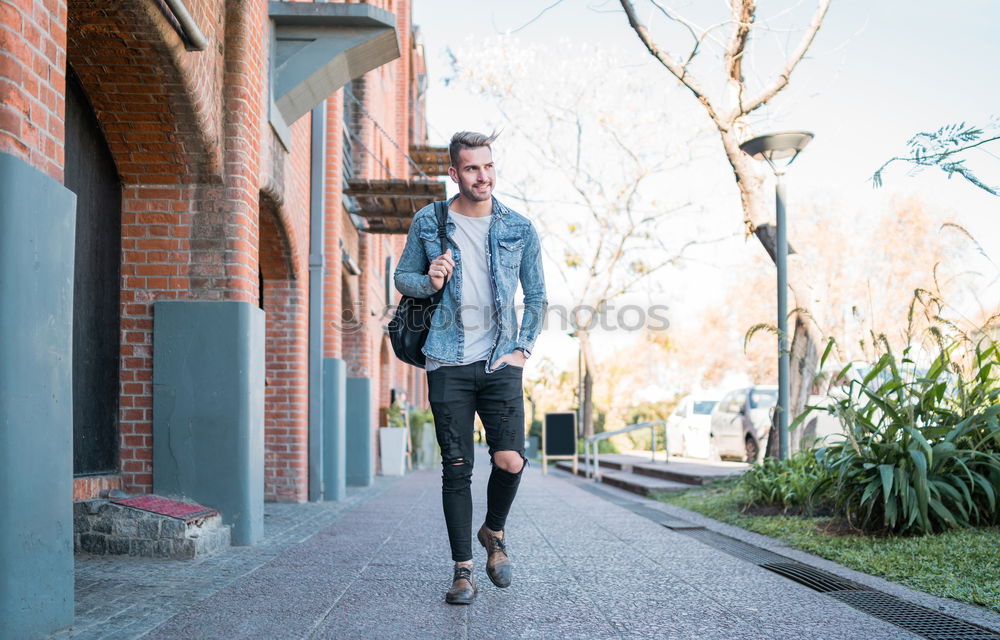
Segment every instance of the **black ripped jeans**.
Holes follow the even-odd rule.
[[[523,369],[509,365],[491,373],[485,373],[485,361],[459,366],[443,366],[428,373],[429,399],[434,418],[437,439],[442,452],[442,500],[453,560],[459,562],[472,560],[472,512],[471,481],[474,458],[474,415],[478,413],[484,425],[491,458],[496,451],[517,451],[524,462],[524,420],[522,375]],[[523,468],[516,475],[494,465],[488,482],[486,527],[495,531],[503,530],[507,516],[516,494]]]

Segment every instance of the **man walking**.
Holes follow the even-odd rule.
[[[538,236],[530,221],[492,198],[496,175],[490,146],[496,137],[472,132],[458,132],[451,138],[449,175],[458,186],[459,194],[447,202],[447,250],[442,255],[434,204],[415,213],[394,278],[397,290],[406,295],[427,298],[444,287],[441,301],[434,314],[424,349],[430,402],[442,456],[442,500],[454,567],[453,580],[445,601],[455,604],[470,604],[478,592],[472,572],[472,512],[471,481],[474,457],[473,424],[476,412],[484,425],[492,463],[487,492],[487,515],[476,536],[487,552],[487,576],[500,588],[511,584],[512,568],[506,549],[505,523],[525,465],[522,372],[541,325],[547,305]],[[519,282],[524,293],[524,310],[519,327],[513,298]]]

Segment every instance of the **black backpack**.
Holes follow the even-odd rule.
[[[439,303],[450,276],[445,282],[441,289],[428,298],[419,298],[403,295],[388,326],[388,333],[393,350],[397,358],[408,364],[422,368],[426,365],[426,359],[422,350],[427,338],[433,314]],[[447,250],[446,233],[447,205],[444,201],[434,203],[438,234],[442,255]]]

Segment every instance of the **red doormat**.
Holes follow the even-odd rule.
[[[129,498],[110,500],[114,503],[180,519],[188,522],[218,514],[217,510],[194,504],[183,503],[158,496],[154,494],[148,494]]]

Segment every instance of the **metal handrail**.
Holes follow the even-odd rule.
[[[587,437],[584,442],[585,467],[586,477],[599,481],[601,477],[599,462],[599,441],[613,436],[631,432],[640,429],[651,428],[651,461],[655,461],[656,445],[656,427],[666,425],[666,421],[652,421],[637,424],[611,432],[605,432]],[[667,433],[665,428],[664,433],[664,448],[668,452]],[[593,451],[593,465],[591,465],[591,447]]]

